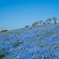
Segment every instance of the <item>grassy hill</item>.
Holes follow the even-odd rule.
[[[54,23],[56,24],[48,24],[40,26],[32,27],[25,28],[12,30],[0,33],[0,59],[54,59],[52,58],[56,59],[59,59],[59,23]]]

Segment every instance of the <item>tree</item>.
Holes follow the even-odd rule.
[[[43,23],[43,21],[39,21],[40,25],[44,24]]]
[[[31,25],[33,26],[31,27],[36,26],[40,24],[38,22],[35,22]]]
[[[52,19],[50,18],[46,20],[46,24],[48,21],[48,24],[50,24]]]
[[[3,30],[0,32],[6,32],[8,30]]]
[[[32,27],[36,26],[33,22]]]
[[[43,25],[47,23],[45,22],[44,22]]]
[[[29,26],[30,25],[26,25],[25,28],[28,28]]]
[[[56,17],[52,17],[54,21],[55,24],[57,19]]]

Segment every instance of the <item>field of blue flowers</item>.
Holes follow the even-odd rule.
[[[19,29],[12,30],[0,33],[0,59],[59,59],[59,23],[54,23],[56,24],[47,24],[40,26],[31,27]]]

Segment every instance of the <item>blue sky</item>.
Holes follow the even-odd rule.
[[[47,19],[50,17],[50,18],[55,17],[57,17],[57,22],[59,19],[59,1],[57,0],[0,0],[0,31],[3,30],[7,29],[8,30],[16,29],[23,28],[27,25],[31,25],[29,26],[33,25],[31,24],[37,21],[38,22],[41,20],[45,21]]]

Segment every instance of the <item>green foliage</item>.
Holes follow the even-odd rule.
[[[41,40],[43,37],[40,37]]]
[[[42,42],[39,43],[42,44]]]
[[[11,43],[11,45],[15,46],[13,47],[20,46],[18,45],[23,43],[24,42],[21,42],[17,43],[13,44],[15,43]]]
[[[56,38],[58,38],[57,36]]]
[[[51,34],[51,32],[46,32],[48,31],[44,32],[47,34]]]
[[[20,33],[17,33],[15,36],[15,37],[20,35]]]
[[[56,27],[59,28],[59,26]]]
[[[38,38],[40,35],[37,35]]]
[[[45,56],[44,55],[43,59],[50,59],[50,57],[48,55],[47,57]]]
[[[37,39],[34,39],[35,42]]]
[[[42,34],[38,35],[37,36],[37,37],[41,37],[42,39],[41,35],[42,37]]]
[[[15,46],[19,46],[19,44],[15,44],[17,45],[13,45]]]
[[[55,49],[58,48],[59,50],[59,46],[55,45],[57,46],[53,48]]]
[[[13,43],[10,43],[10,45],[13,45]]]
[[[9,32],[7,33],[11,33],[13,32]]]
[[[3,57],[6,57],[2,54],[0,54],[0,59],[3,59]]]
[[[5,53],[5,51],[2,52]]]
[[[4,35],[2,34],[4,33],[0,34],[0,35]]]
[[[15,31],[10,31],[12,32],[5,32],[8,33],[13,33],[14,35]]]
[[[42,57],[46,59],[46,55],[45,57]]]
[[[53,22],[56,23],[56,21]]]
[[[2,54],[0,54],[0,59],[4,59],[2,58],[6,56],[4,54],[5,52],[4,50]],[[6,53],[6,55],[9,55],[11,53],[7,52]]]
[[[33,28],[28,28],[31,29]]]
[[[34,53],[31,54],[34,55]]]
[[[49,35],[48,34],[44,37],[48,37]]]
[[[5,53],[8,55],[11,53],[7,52]]]
[[[55,39],[54,36],[53,39]]]
[[[44,45],[40,45],[40,47],[44,47]]]

